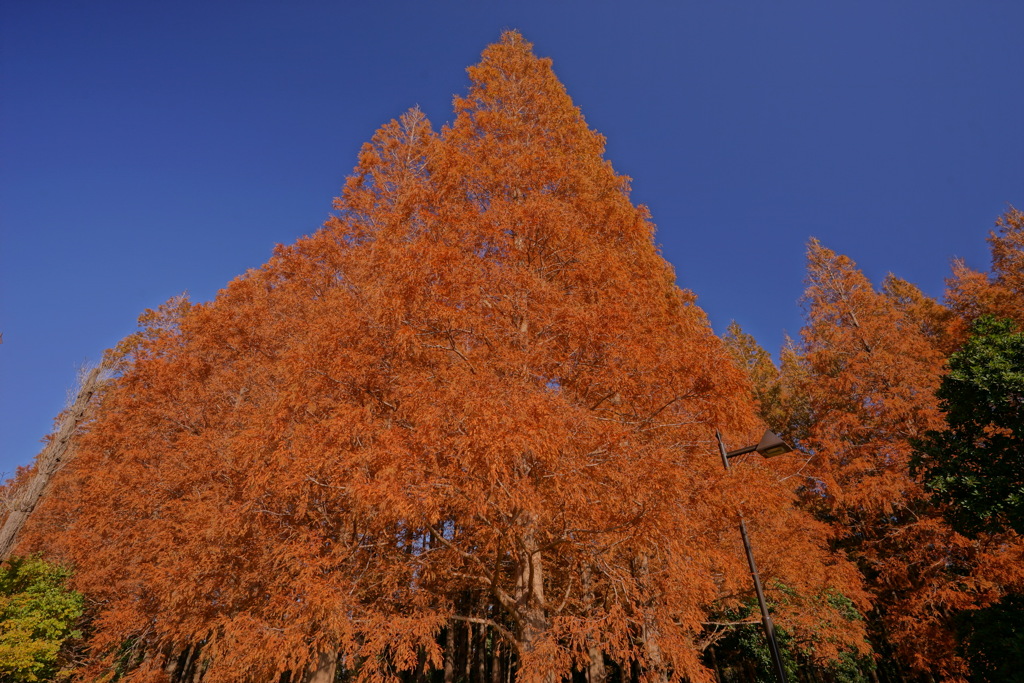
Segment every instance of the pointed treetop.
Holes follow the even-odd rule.
[[[970,334],[970,323],[981,315],[990,314],[1000,317],[1009,317],[1024,324],[1024,243],[1024,213],[1011,206],[1008,211],[996,220],[996,230],[989,233],[988,241],[990,246],[992,262],[990,271],[986,273],[973,270],[960,260],[953,263],[953,275],[947,282],[946,301],[959,318],[954,333],[962,343]]]
[[[521,177],[529,178],[547,174],[567,164],[595,169],[593,165],[603,166],[603,181],[613,183],[624,189],[628,179],[616,177],[602,157],[605,147],[605,138],[588,127],[582,115],[553,71],[551,59],[536,57],[530,44],[517,31],[506,31],[499,42],[486,47],[479,63],[467,69],[471,82],[469,90],[465,96],[455,98],[456,121],[445,132],[445,137],[454,143],[466,145],[468,155],[480,157],[481,150],[497,146],[489,155],[496,164],[500,161],[507,164],[511,156]]]
[[[597,645],[625,671],[634,664],[696,680],[708,678],[697,644],[710,616],[737,607],[747,584],[750,574],[721,530],[726,511],[758,501],[747,517],[754,532],[771,541],[774,579],[792,589],[779,623],[818,636],[823,628],[803,615],[828,593],[860,594],[853,568],[828,557],[826,530],[795,507],[789,486],[766,469],[744,468],[724,486],[710,444],[715,426],[742,443],[759,433],[743,376],[692,300],[681,293],[655,245],[646,210],[629,203],[626,181],[602,158],[603,138],[589,129],[545,60],[511,31],[482,55],[452,125],[436,135],[417,110],[384,126],[366,147],[326,229],[287,248],[184,317],[178,334],[143,341],[154,362],[134,362],[110,392],[64,482],[79,494],[51,496],[57,506],[34,538],[77,563],[77,582],[102,604],[91,644],[100,674],[119,665],[104,643],[136,642],[147,657],[129,680],[139,681],[201,643],[206,683],[277,679],[335,652],[360,663],[362,681],[442,666],[438,634],[494,614],[495,633],[517,653],[519,680],[565,677]],[[823,642],[863,643],[861,626],[835,615]]]

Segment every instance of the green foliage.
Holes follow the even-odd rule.
[[[838,658],[831,660],[826,670],[835,683],[868,683],[871,679],[871,673],[875,668],[875,661],[870,655],[860,654],[846,650],[839,652]],[[864,620],[864,616],[858,611],[853,601],[846,596],[839,593],[831,593],[827,598],[828,602],[837,609],[842,617],[850,621]]]
[[[763,628],[760,624],[755,626],[744,626],[739,628],[737,634],[737,643],[741,656],[745,656],[755,663],[756,671],[756,680],[760,683],[771,683],[776,680],[775,670],[770,649],[764,634]],[[798,664],[794,656],[790,634],[786,630],[776,627],[776,636],[786,675],[788,680],[795,680],[798,672]]]
[[[974,323],[971,337],[964,346],[950,357],[949,370],[936,394],[946,415],[947,428],[930,432],[914,444],[917,450],[914,465],[917,471],[923,471],[924,481],[940,500],[951,505],[950,520],[959,531],[971,534],[1010,528],[1024,534],[1024,333],[1014,332],[1012,320],[983,316]]]
[[[961,615],[960,634],[965,652],[971,665],[971,682],[990,683],[1019,680],[1024,676],[1024,596],[1014,595],[1003,599],[1000,603],[984,609],[966,612]]]
[[[807,637],[799,638],[776,623],[775,630],[784,669],[788,680],[802,680],[801,673],[813,670],[832,683],[870,683],[870,672],[876,667],[870,655],[861,655],[847,650],[841,651],[837,657],[824,662],[814,660],[813,643]],[[757,622],[739,626],[716,644],[717,657],[725,683],[754,680],[758,683],[776,683],[775,668],[762,624]],[[823,597],[845,620],[858,621],[864,618],[850,599],[839,593],[832,592]],[[723,615],[727,620],[746,621],[759,615],[759,609],[755,600],[749,600],[741,610]],[[796,597],[796,593],[788,586],[776,584],[775,588],[785,596]],[[775,612],[778,606],[770,602],[768,610]]]
[[[870,671],[874,669],[874,662],[868,657],[860,657],[853,653],[844,651],[824,665],[810,659],[809,653],[803,651],[792,635],[784,629],[776,628],[776,637],[779,645],[787,680],[794,681],[801,680],[800,673],[814,669],[818,674],[835,683],[870,683]],[[748,680],[747,676],[752,675],[757,683],[775,683],[777,679],[769,648],[760,623],[738,627],[734,636],[726,639],[718,646],[723,653],[723,659],[733,667],[722,672],[727,680]],[[749,661],[753,666],[745,671],[743,667],[736,671],[736,662]]]
[[[0,680],[16,683],[51,680],[56,673],[58,654],[65,640],[80,635],[72,628],[83,611],[83,597],[65,585],[70,572],[66,569],[34,557],[12,559],[0,567]]]

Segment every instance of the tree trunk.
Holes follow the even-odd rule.
[[[426,670],[427,656],[424,647],[417,647],[415,668],[411,672],[407,671],[398,674],[399,680],[409,683],[427,683],[428,679]]]
[[[531,524],[528,520],[521,539],[521,552],[517,562],[516,589],[515,597],[519,619],[519,626],[516,633],[519,649],[525,659],[530,660],[540,641],[550,631],[550,621],[547,614],[544,592],[543,561],[538,542]],[[550,683],[554,680],[550,665],[534,660],[525,662],[531,671],[522,671],[523,677],[516,677],[523,683]]]
[[[588,683],[605,683],[607,676],[607,672],[604,660],[604,653],[599,647],[591,646],[588,651],[589,657],[587,676]]]
[[[589,662],[587,666],[586,675],[588,683],[604,683],[607,678],[608,673],[605,665],[603,649],[596,643],[591,643],[588,648]],[[593,589],[593,583],[591,569],[588,565],[582,573],[581,581],[585,600],[588,606],[592,606],[596,599]]]
[[[175,683],[191,683],[198,659],[200,654],[201,644],[195,644],[188,651],[185,659],[177,674],[176,678],[173,679]]]
[[[78,427],[87,416],[93,396],[102,384],[101,375],[106,368],[106,364],[102,363],[91,370],[83,382],[73,405],[66,413],[55,436],[46,446],[36,460],[36,470],[28,484],[15,496],[15,500],[10,504],[10,512],[0,532],[0,561],[8,559],[15,546],[18,535],[41,498],[52,476],[65,464],[73,458],[72,441]]]
[[[178,670],[186,657],[190,646],[187,646],[178,654],[172,645],[165,648],[165,655],[164,672],[167,676],[169,680],[174,681]]]
[[[445,640],[445,647],[444,668],[443,683],[454,683],[455,651],[455,626],[456,622],[452,621],[447,625]]]
[[[303,679],[303,683],[334,683],[338,659],[337,651],[327,651],[320,653],[316,664],[308,669]]]
[[[465,649],[464,672],[466,683],[472,683],[472,668],[474,652],[473,633],[473,625],[467,622],[465,626],[466,630]]]
[[[167,659],[164,669],[169,679],[172,683],[176,683],[183,678],[193,656],[194,648],[190,645],[186,645],[181,651],[176,654],[173,647],[168,649]]]
[[[651,674],[648,679],[663,683],[667,683],[668,679],[668,673],[664,657],[659,642],[659,634],[657,628],[651,619],[645,617],[645,622],[642,629],[642,639],[647,654],[651,669]]]
[[[205,668],[202,661],[199,657],[195,657],[192,662],[193,670],[191,678],[191,683],[201,683],[203,673]]]
[[[659,635],[658,626],[648,614],[644,614],[640,636],[649,664],[651,675],[647,678],[662,683],[668,680],[668,668],[659,641]],[[649,558],[643,554],[636,558],[634,565],[634,572],[641,581],[646,581],[649,574]]]
[[[487,631],[487,627],[480,624],[477,628],[475,662],[476,660],[476,681],[479,683],[487,683],[486,671],[488,655],[486,645]]]
[[[503,654],[502,647],[497,641],[495,643],[491,660],[491,668],[490,683],[503,683],[502,670]]]
[[[724,679],[722,671],[717,658],[717,654],[714,646],[709,646],[709,652],[716,678],[716,683],[724,683]]]

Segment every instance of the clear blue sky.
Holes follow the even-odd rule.
[[[1007,204],[1024,205],[1024,2],[1008,1],[706,2],[485,1],[177,2],[8,2],[0,3],[0,352],[0,472],[31,461],[75,379],[76,369],[132,331],[139,312],[183,291],[206,301],[231,278],[266,261],[273,247],[318,229],[359,150],[379,125],[418,103],[437,126],[450,118],[451,95],[466,90],[466,68],[506,28],[518,28],[553,65],[591,125],[608,137],[608,156],[618,171],[633,176],[633,200],[650,205],[665,255],[676,267],[680,286],[693,289],[719,332],[734,318],[772,350],[800,327],[804,244],[811,235],[855,259],[875,281],[891,270],[938,296],[954,255],[981,269],[989,265],[984,236]]]

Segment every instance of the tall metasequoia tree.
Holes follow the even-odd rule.
[[[989,274],[973,270],[962,261],[955,261],[953,265],[953,276],[947,282],[946,300],[957,317],[954,329],[958,341],[962,343],[968,336],[971,324],[976,319],[985,314],[1013,319],[1020,325],[1024,325],[1024,212],[1010,206],[1008,211],[996,220],[996,231],[990,232],[987,240],[990,246],[992,263]]]
[[[647,212],[629,203],[627,182],[603,158],[603,138],[589,129],[545,61],[516,33],[508,33],[470,70],[470,92],[455,100],[456,120],[437,135],[417,110],[383,127],[364,150],[325,229],[277,252],[268,264],[233,281],[212,303],[155,313],[126,356],[124,371],[83,445],[82,455],[35,529],[35,546],[76,563],[78,586],[97,601],[91,675],[120,663],[130,681],[175,681],[193,673],[209,683],[268,679],[284,671],[309,681],[329,679],[338,665],[370,680],[442,668],[454,678],[453,655],[476,649],[465,671],[548,682],[585,669],[599,683],[607,660],[652,679],[710,680],[699,659],[710,614],[741,605],[752,593],[733,521],[741,509],[750,525],[770,592],[783,583],[796,596],[781,600],[777,619],[823,658],[864,647],[860,623],[843,619],[827,598],[833,592],[861,596],[853,567],[827,554],[825,527],[803,512],[769,469],[750,461],[725,478],[712,443],[715,426],[740,443],[759,437],[743,377],[655,248]]]
[[[753,336],[747,333],[734,321],[729,325],[723,339],[735,362],[746,374],[750,382],[759,415],[770,429],[783,436],[791,443],[799,445],[806,434],[810,419],[805,391],[807,382],[805,365],[800,357],[800,351],[797,344],[787,336],[780,354],[780,365],[776,365],[771,356],[756,340]]]
[[[877,599],[874,621],[874,637],[891,645],[906,671],[927,672],[954,680],[966,673],[966,665],[956,653],[951,617],[958,611],[992,604],[1021,581],[1022,545],[1013,536],[968,539],[954,532],[943,519],[942,512],[910,472],[911,440],[943,424],[934,393],[944,367],[940,332],[942,316],[912,285],[890,276],[877,292],[852,262],[812,241],[808,251],[807,325],[803,331],[803,358],[811,420],[803,445],[815,456],[804,500],[824,518],[833,521],[839,546],[859,563]]]

